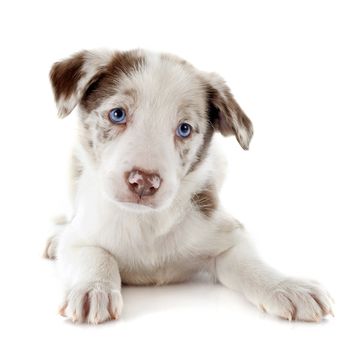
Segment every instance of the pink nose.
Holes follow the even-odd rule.
[[[145,171],[137,169],[133,169],[127,176],[127,182],[130,190],[136,193],[140,198],[144,196],[150,196],[154,194],[159,188],[161,184],[161,179],[159,175],[154,173],[149,173]]]

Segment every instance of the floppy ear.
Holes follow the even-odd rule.
[[[111,54],[107,52],[87,51],[81,51],[62,61],[54,63],[50,72],[50,78],[58,110],[58,115],[63,118],[64,117],[71,113],[71,112],[80,101],[85,92],[88,88],[97,78],[99,74],[107,64],[111,58]]]
[[[206,74],[209,115],[210,121],[216,130],[218,130],[223,136],[235,135],[239,143],[244,150],[248,150],[250,141],[253,135],[253,127],[249,118],[248,118],[235,100],[229,88],[221,77],[214,73]]]

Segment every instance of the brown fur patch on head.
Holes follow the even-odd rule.
[[[214,128],[220,132],[223,136],[235,135],[239,143],[243,149],[248,150],[250,141],[253,135],[253,127],[251,122],[234,98],[229,88],[221,77],[215,74],[206,74],[204,77],[204,83],[207,87],[207,92],[209,108],[210,114],[209,112],[210,121]]]
[[[204,216],[209,217],[211,216],[213,212],[217,209],[218,203],[218,199],[215,190],[212,185],[209,185],[208,187],[197,193],[194,193],[191,199],[192,202],[195,207],[199,209],[199,210]]]
[[[83,65],[85,60],[85,52],[79,52],[68,59],[61,62],[56,62],[52,67],[50,73],[50,77],[54,93],[55,99],[57,101],[61,98],[68,98],[74,93],[77,88],[79,80],[81,79],[84,74],[82,70]]]
[[[252,133],[252,123],[234,99],[229,90],[224,90],[222,95],[215,89],[208,85],[208,93],[209,99],[213,113],[211,115],[215,117],[211,121],[215,128],[220,131],[223,136],[236,135],[236,136],[243,149],[248,149],[248,148],[239,137],[236,124],[245,129],[250,133]],[[236,119],[236,123],[232,119],[232,115],[234,115]]]
[[[197,152],[195,159],[192,163],[189,169],[188,173],[190,173],[196,170],[206,157],[207,156],[209,147],[214,133],[214,129],[212,125],[208,123],[206,131],[203,138],[203,142],[201,146]]]
[[[79,103],[88,113],[100,104],[103,99],[116,92],[118,83],[121,78],[142,67],[145,60],[143,52],[137,50],[125,52],[112,52],[99,50],[101,51],[82,51],[60,62],[55,63],[50,72],[50,77],[60,117],[66,117]]]
[[[118,52],[114,53],[108,65],[93,78],[83,96],[81,101],[81,105],[88,113],[97,108],[103,100],[117,92],[118,86],[118,82],[123,78],[135,71],[141,70],[145,63],[145,57],[137,51],[130,51],[126,52]]]

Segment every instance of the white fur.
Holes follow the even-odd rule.
[[[219,207],[209,216],[203,215],[191,201],[192,196],[210,184],[213,191],[218,191],[221,185],[225,164],[213,141],[210,146],[208,154],[195,171],[187,173],[190,165],[181,168],[179,155],[174,144],[174,131],[178,123],[184,120],[194,123],[201,131],[205,126],[194,111],[187,111],[186,115],[178,115],[178,106],[185,100],[195,104],[200,98],[197,76],[176,63],[162,61],[158,55],[147,53],[147,68],[142,75],[130,75],[120,84],[125,88],[136,88],[138,99],[136,105],[121,93],[106,99],[98,109],[88,116],[80,112],[83,117],[91,117],[95,124],[91,124],[97,134],[98,127],[108,122],[103,117],[107,111],[116,106],[125,104],[132,112],[132,122],[125,132],[105,144],[96,144],[94,150],[98,149],[98,157],[80,143],[75,151],[84,169],[78,181],[75,199],[75,213],[70,223],[61,226],[62,232],[49,242],[48,256],[57,256],[57,263],[64,286],[65,294],[62,311],[74,321],[98,323],[119,316],[122,309],[121,282],[133,284],[160,284],[183,281],[200,271],[205,271],[228,288],[239,290],[253,303],[263,310],[284,318],[317,321],[327,314],[332,313],[330,296],[317,283],[287,278],[267,265],[258,257],[242,225]],[[123,175],[134,166],[158,171],[163,181],[151,202],[142,206],[125,199],[129,194]],[[193,135],[188,157],[193,159],[203,140],[203,134]],[[100,60],[91,59],[85,68],[92,72],[101,65]],[[241,129],[238,136],[248,145],[248,133]],[[196,107],[203,114],[204,106],[199,103]]]

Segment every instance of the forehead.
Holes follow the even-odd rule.
[[[167,103],[173,104],[186,103],[198,103],[202,101],[204,89],[197,71],[190,65],[171,56],[163,55],[150,54],[146,56],[144,69],[132,75],[124,83],[135,88],[140,97],[152,103],[158,103],[163,105]]]
[[[141,51],[130,51],[132,52],[118,53],[114,54],[110,62],[104,71],[100,72],[84,95],[82,102],[83,107],[89,111],[96,108],[106,100],[112,98],[116,95],[128,95],[137,100],[137,104],[147,108],[175,107],[185,109],[196,109],[200,114],[205,112],[206,104],[206,89],[197,70],[188,63],[175,56],[163,54],[158,54]]]

